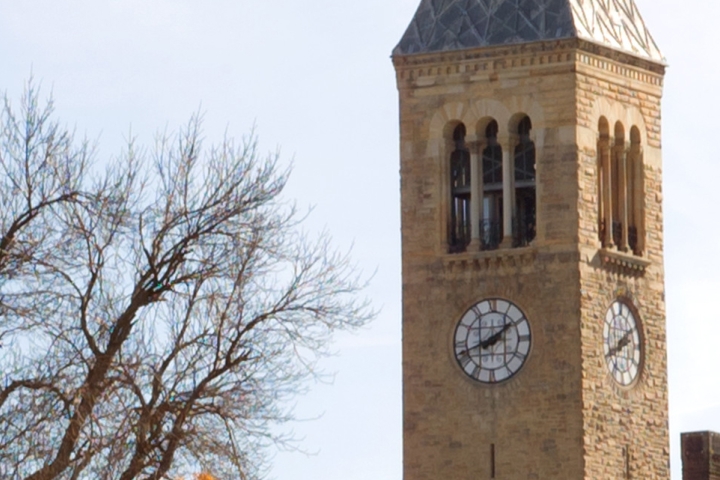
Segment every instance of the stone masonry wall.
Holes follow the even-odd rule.
[[[506,51],[497,58],[440,59],[435,63],[398,68],[401,109],[401,154],[403,271],[404,480],[457,479],[583,479],[582,383],[579,317],[580,306],[577,240],[577,149],[574,144],[575,104],[575,79],[572,52]],[[507,149],[508,122],[521,113],[531,116],[538,155],[538,237],[533,247],[448,255],[445,237],[448,205],[446,185],[449,153],[445,140],[450,126],[465,122],[470,143],[480,139],[476,133],[489,116],[499,122],[501,142]],[[482,299],[500,297],[516,302],[530,320],[534,343],[528,362],[516,377],[500,385],[483,386],[466,377],[453,358],[452,337],[456,323],[469,307]],[[496,477],[492,477],[491,448],[494,444]]]
[[[668,480],[667,404],[662,255],[661,168],[659,154],[659,86],[656,76],[637,68],[606,64],[570,45],[559,42],[395,59],[400,97],[403,311],[404,480],[553,479],[623,479],[624,458],[630,458],[632,478]],[[530,115],[537,152],[537,237],[530,247],[482,252],[476,248],[460,254],[447,254],[449,135],[459,122],[466,124],[470,148],[476,148],[489,117],[498,121],[503,149],[512,145],[511,129],[519,114]],[[652,262],[643,275],[627,275],[623,269],[603,265],[597,230],[597,120],[602,110],[624,111],[625,104],[632,106],[649,126],[645,152],[647,259]],[[499,385],[483,386],[467,378],[454,360],[452,338],[456,323],[469,307],[484,298],[503,297],[519,305],[531,323],[534,345],[525,366],[513,379]],[[631,298],[641,314],[647,357],[640,382],[631,390],[616,387],[606,370],[602,350],[602,320],[609,305],[618,296]],[[491,450],[495,453],[495,477],[491,467]],[[630,456],[621,450],[630,444]]]
[[[662,222],[662,162],[660,148],[660,115],[661,77],[636,69],[622,69],[620,63],[583,54],[579,56],[578,77],[579,132],[578,137],[580,191],[578,209],[580,213],[579,236],[581,257],[583,398],[586,463],[586,478],[631,478],[647,480],[669,478],[668,406]],[[638,126],[643,133],[644,173],[645,196],[644,200],[645,250],[641,259],[648,263],[643,274],[631,267],[638,260],[628,253],[627,264],[605,264],[598,235],[598,124],[601,114],[609,120],[611,136],[615,121],[623,122],[627,139],[631,126]],[[608,373],[603,356],[602,336],[604,315],[615,299],[623,299],[633,305],[641,323],[645,359],[639,381],[631,388],[622,388],[615,383]]]

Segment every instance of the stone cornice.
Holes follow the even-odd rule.
[[[606,269],[630,276],[640,276],[644,274],[647,268],[651,265],[650,261],[644,258],[614,250],[602,249],[598,252],[602,266]]]
[[[448,254],[443,257],[443,263],[446,269],[452,270],[456,268],[465,269],[470,267],[476,270],[490,270],[525,266],[533,263],[537,255],[537,249],[533,247],[526,247],[522,248],[502,248],[494,250]]]
[[[573,38],[562,40],[498,46],[456,51],[398,56],[393,56],[392,60],[397,72],[398,83],[429,76],[471,75],[485,71],[493,71],[543,66],[567,66],[574,69],[579,63],[626,78],[634,79],[655,86],[662,86],[666,65],[658,63],[580,39]]]
[[[571,50],[578,46],[578,39],[565,39],[563,40],[544,41],[475,48],[471,49],[406,55],[395,55],[391,57],[396,68],[442,63],[442,64],[453,63],[485,59],[493,59],[516,55],[537,55],[541,53],[551,53],[560,50]]]

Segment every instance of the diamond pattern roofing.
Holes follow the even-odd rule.
[[[598,44],[630,53],[636,56],[664,63],[663,56],[648,30],[633,0],[421,0],[418,10],[399,44],[393,51],[393,55],[404,55],[459,50],[489,46],[571,38],[579,38]]]

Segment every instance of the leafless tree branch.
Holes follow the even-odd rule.
[[[347,257],[333,251],[326,235],[311,239],[301,231],[302,218],[281,195],[289,174],[279,168],[277,155],[260,156],[254,136],[238,143],[229,138],[214,147],[204,148],[200,117],[196,115],[179,134],[161,136],[152,155],[136,148],[132,140],[122,156],[101,166],[91,161],[95,155],[87,142],[75,143],[74,136],[52,120],[52,101],[40,107],[37,88],[30,81],[18,114],[6,98],[0,121],[0,300],[0,477],[25,480],[138,479],[172,479],[185,468],[211,465],[218,478],[261,479],[264,447],[286,439],[269,427],[292,418],[282,403],[296,394],[325,351],[334,331],[362,326],[374,315],[358,294],[364,285]]]

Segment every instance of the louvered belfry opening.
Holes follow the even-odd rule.
[[[514,161],[515,201],[515,212],[513,220],[513,245],[516,247],[528,245],[535,237],[536,233],[536,156],[535,145],[529,136],[532,125],[530,118],[526,116],[518,123],[518,142],[515,148]]]
[[[471,239],[471,177],[470,154],[465,142],[466,128],[463,124],[459,124],[453,131],[453,139],[454,149],[451,154],[450,163],[451,197],[449,237],[449,248],[452,253],[465,251]]]
[[[502,147],[498,141],[498,123],[493,120],[487,126],[485,132],[485,147],[482,152],[483,192],[483,212],[481,229],[482,237],[482,249],[489,250],[498,248],[503,238],[503,160]]]
[[[645,243],[644,222],[644,199],[645,193],[643,160],[640,129],[636,126],[631,127],[629,143],[626,138],[624,125],[620,122],[616,122],[614,128],[614,136],[610,137],[610,128],[607,118],[601,117],[598,126],[597,164],[598,178],[598,234],[602,247],[609,250],[615,250],[639,256],[643,256]]]

